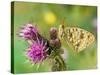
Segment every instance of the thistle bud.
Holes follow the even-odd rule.
[[[50,40],[50,44],[51,46],[57,48],[58,50],[61,46],[61,43],[59,39],[54,39],[56,40]]]
[[[57,28],[53,27],[50,29],[50,38],[52,39],[56,39],[57,37]]]

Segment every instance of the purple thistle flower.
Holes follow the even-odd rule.
[[[44,60],[44,58],[45,60],[48,55],[47,52],[49,48],[47,46],[47,42],[44,43],[43,39],[41,42],[38,38],[36,42],[35,40],[33,44],[32,44],[27,52],[27,55],[30,60],[35,63],[37,63]]]
[[[35,40],[37,38],[38,32],[38,31],[35,25],[29,24],[25,24],[27,25],[23,27],[20,32],[19,36],[21,36],[23,38],[27,39],[31,39]]]

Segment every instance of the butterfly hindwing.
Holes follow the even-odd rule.
[[[67,36],[66,35],[66,40],[72,45],[77,52],[79,52],[86,48],[87,47],[91,44],[92,44],[95,39],[93,34],[83,29],[75,27],[69,27],[65,29],[66,34]]]
[[[60,31],[59,30],[60,38],[64,38],[71,46],[72,44],[72,46],[76,52],[79,52],[83,50],[94,42],[95,38],[93,34],[83,29],[76,27],[71,27],[61,28],[61,25],[59,29]],[[62,36],[61,37],[61,35],[62,35]]]

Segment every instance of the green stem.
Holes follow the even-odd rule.
[[[62,71],[66,70],[66,65],[63,59],[59,53],[55,52],[54,51],[55,55],[53,59],[54,60],[52,64],[52,71]]]

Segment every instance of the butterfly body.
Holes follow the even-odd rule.
[[[58,34],[60,39],[62,39],[62,38],[66,41],[73,47],[76,52],[79,52],[83,50],[94,42],[95,38],[93,34],[83,29],[76,27],[65,27],[62,25],[60,25]]]

